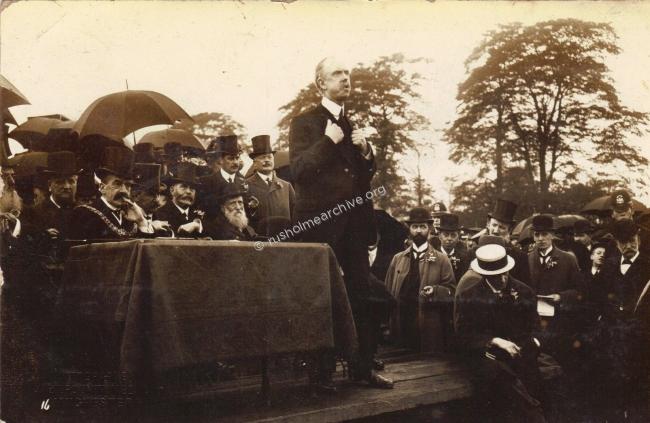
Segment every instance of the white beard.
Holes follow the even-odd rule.
[[[231,211],[224,210],[224,214],[229,223],[237,228],[238,230],[243,231],[248,225],[248,219],[244,211],[238,211],[238,210],[230,212]]]

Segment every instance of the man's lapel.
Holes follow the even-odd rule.
[[[340,156],[347,161],[350,165],[355,165],[355,156],[354,151],[355,147],[350,143],[343,144],[346,142],[342,141],[341,143],[337,144],[337,150]],[[319,123],[320,125],[320,133],[324,134],[327,124],[328,119],[331,119],[334,123],[338,123],[338,117],[334,117],[329,110],[328,110],[321,104],[318,105],[320,111],[319,115],[320,119]],[[346,132],[343,127],[344,133]],[[343,118],[347,120],[347,117]]]

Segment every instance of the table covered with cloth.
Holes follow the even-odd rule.
[[[252,242],[237,242],[190,240],[156,240],[113,242],[77,246],[70,249],[64,272],[58,301],[59,309],[65,317],[66,324],[74,337],[75,328],[119,328],[117,353],[115,359],[119,361],[119,371],[128,373],[157,372],[223,360],[335,348],[344,356],[351,356],[357,348],[356,332],[343,280],[333,251],[326,244],[264,243],[263,251],[257,251]]]

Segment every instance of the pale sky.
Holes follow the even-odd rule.
[[[485,32],[496,28],[498,24],[516,21],[529,24],[544,20],[570,17],[593,21],[610,22],[618,33],[622,54],[607,61],[623,103],[640,111],[650,112],[650,2],[533,2],[511,3],[385,1],[319,2],[300,1],[288,4],[273,2],[221,2],[125,1],[103,2],[67,1],[20,1],[5,8],[0,15],[0,72],[24,93],[33,104],[10,109],[20,123],[28,116],[61,113],[75,120],[93,100],[108,93],[124,90],[127,79],[129,88],[158,91],[172,98],[189,113],[218,112],[229,114],[244,125],[249,135],[266,133],[277,136],[278,108],[292,99],[300,89],[311,81],[315,64],[323,57],[333,55],[350,62],[370,63],[382,56],[400,52],[409,57],[424,57],[430,61],[419,69],[425,78],[421,91],[424,102],[418,106],[432,122],[432,132],[421,135],[430,141],[434,150],[423,155],[421,168],[439,199],[449,202],[447,176],[463,176],[469,169],[449,163],[445,146],[440,141],[440,130],[454,118],[456,86],[466,77],[463,63]],[[406,173],[414,170],[416,161],[413,153],[403,162]],[[645,156],[650,157],[649,138],[643,146]],[[650,193],[637,193],[637,197],[648,202]]]

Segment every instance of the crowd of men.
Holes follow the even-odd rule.
[[[470,239],[461,237],[460,218],[438,203],[431,210],[419,207],[410,211],[405,223],[405,242],[396,250],[386,248],[387,235],[378,230],[371,200],[307,231],[294,241],[326,243],[332,247],[342,271],[358,335],[358,353],[349,359],[352,377],[373,387],[392,389],[394,382],[379,372],[385,365],[375,358],[382,320],[386,320],[395,342],[417,351],[454,351],[476,370],[479,401],[500,421],[543,420],[547,398],[540,379],[538,359],[542,351],[559,361],[572,388],[585,391],[612,421],[646,415],[650,346],[650,265],[647,215],[634,216],[630,193],[616,190],[611,197],[611,224],[597,228],[586,220],[578,220],[569,233],[559,233],[554,217],[546,213],[532,217],[530,239],[511,239],[517,204],[498,198],[483,230]],[[368,192],[376,166],[372,147],[361,128],[355,128],[346,114],[345,101],[352,91],[349,70],[330,57],[317,65],[314,80],[323,98],[316,107],[293,118],[290,129],[291,183],[279,177],[274,170],[274,152],[269,135],[253,136],[249,148],[254,167],[247,178],[242,175],[240,140],[234,134],[213,139],[204,157],[207,167],[188,159],[181,145],[168,144],[163,151],[154,151],[152,144],[137,144],[134,150],[116,145],[104,145],[95,167],[86,168],[75,151],[49,152],[46,163],[28,183],[16,180],[12,166],[2,165],[3,192],[0,201],[1,211],[3,290],[3,325],[13,321],[14,333],[34,332],[32,339],[47,339],[47,326],[52,317],[55,292],[67,250],[72,244],[160,237],[250,241],[268,239],[298,221],[309,219],[343,202]],[[310,382],[319,391],[336,392],[332,379],[336,358],[334,352],[320,352],[309,359]],[[39,354],[40,346],[25,338],[22,346]]]

